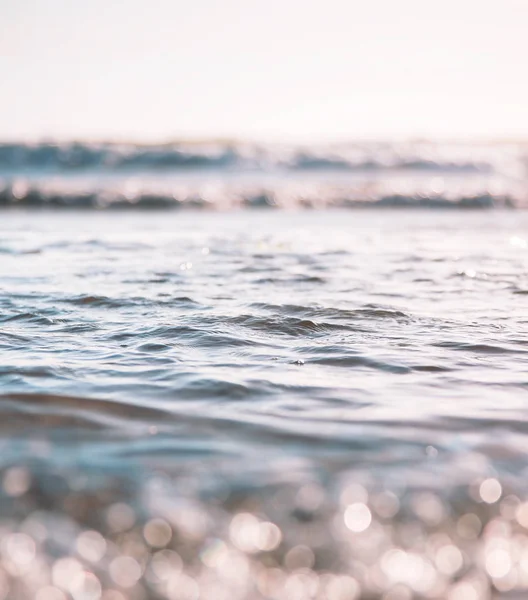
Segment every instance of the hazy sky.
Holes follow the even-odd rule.
[[[177,136],[239,136],[263,138],[339,138],[429,135],[438,136],[528,136],[528,0],[38,0],[0,0],[0,138],[55,136],[60,138],[99,137],[167,138]]]

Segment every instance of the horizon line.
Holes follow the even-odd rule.
[[[0,137],[0,145],[13,144],[88,144],[115,145],[120,144],[142,146],[166,146],[178,144],[200,145],[211,144],[233,145],[246,144],[256,145],[263,144],[277,145],[344,144],[373,143],[417,143],[472,144],[528,144],[528,134],[522,134],[517,136],[507,135],[462,134],[445,136],[441,135],[357,135],[336,136],[332,135],[324,136],[318,135],[303,137],[286,135],[280,136],[210,135],[195,135],[148,136],[128,135],[101,136],[53,135],[15,136]]]

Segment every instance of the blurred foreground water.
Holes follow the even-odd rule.
[[[0,523],[0,598],[12,600],[238,599],[327,600],[433,598],[455,600],[526,597],[528,592],[527,379],[528,212],[504,211],[387,210],[350,211],[104,212],[4,211],[0,223],[1,472]]]

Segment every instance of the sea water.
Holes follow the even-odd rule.
[[[524,598],[528,588],[528,310],[528,212],[513,208],[523,181],[492,173],[461,173],[405,171],[406,186],[484,186],[471,192],[495,199],[466,210],[444,190],[441,203],[426,203],[440,194],[407,193],[413,207],[389,206],[359,194],[351,205],[295,201],[284,205],[290,173],[251,174],[268,200],[249,206],[239,186],[247,174],[167,169],[109,173],[100,164],[72,173],[63,166],[42,170],[10,164],[0,216],[0,468],[0,598],[49,600],[248,599],[306,600]],[[151,185],[184,185],[196,199],[201,185],[222,185],[237,202],[219,207],[210,199],[175,210],[175,199],[147,211]],[[294,179],[310,192],[357,184],[358,174],[318,168]],[[359,190],[399,186],[395,174],[362,166]],[[143,200],[135,204],[125,190],[131,178],[143,177]],[[98,201],[110,186],[124,211]],[[71,200],[83,185],[82,196],[96,199],[80,207]],[[508,205],[495,203],[497,197],[513,199]]]

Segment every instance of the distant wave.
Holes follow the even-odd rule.
[[[14,174],[33,170],[47,172],[118,171],[135,170],[144,171],[208,169],[245,169],[261,171],[278,170],[293,171],[345,171],[408,170],[470,173],[485,173],[494,171],[494,167],[489,161],[440,156],[433,158],[420,154],[419,150],[401,149],[395,146],[381,156],[378,147],[368,145],[345,147],[338,149],[313,147],[307,150],[294,147],[282,148],[237,143],[213,143],[144,145],[109,143],[25,143],[0,143],[0,174]]]
[[[201,148],[195,151],[189,148],[174,146],[149,146],[118,144],[93,144],[83,143],[61,144],[46,143],[30,144],[0,144],[0,169],[6,170],[39,169],[57,170],[118,169],[136,168],[153,169],[224,167],[236,162],[237,154],[229,147]]]
[[[403,170],[436,171],[470,173],[489,172],[493,171],[492,165],[484,162],[437,160],[397,157],[389,161],[369,159],[355,161],[337,156],[324,156],[300,153],[287,165],[294,170],[304,170],[359,171],[384,170]]]
[[[357,194],[345,195],[327,195],[321,194],[311,197],[301,196],[297,197],[266,189],[262,189],[244,193],[228,190],[222,195],[212,198],[194,193],[173,193],[147,192],[139,193],[132,197],[116,192],[105,190],[91,190],[82,192],[68,191],[53,191],[37,185],[31,186],[9,185],[0,190],[0,209],[49,209],[164,210],[184,208],[205,209],[260,208],[398,208],[482,209],[497,208],[512,208],[520,206],[513,196],[488,193],[453,196],[434,194],[381,194],[374,197],[363,197]]]

